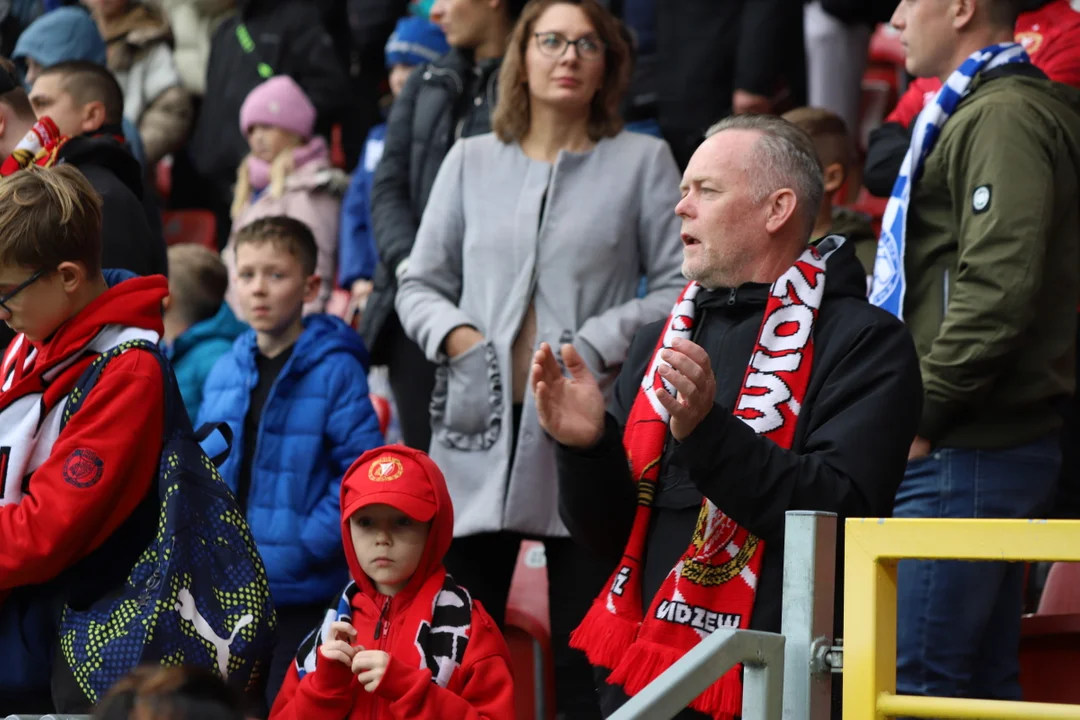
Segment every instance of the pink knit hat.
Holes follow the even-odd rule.
[[[253,89],[246,98],[240,110],[240,124],[242,132],[246,137],[254,125],[265,125],[289,131],[306,140],[313,135],[316,118],[316,110],[300,86],[288,75],[278,75],[265,81]]]

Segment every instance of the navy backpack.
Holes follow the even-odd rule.
[[[139,665],[196,666],[219,672],[229,683],[250,697],[261,696],[276,638],[276,617],[264,568],[244,516],[215,467],[225,458],[208,458],[198,443],[209,433],[194,433],[170,365],[157,345],[144,341],[127,342],[97,357],[80,378],[65,408],[63,424],[77,411],[109,361],[126,351],[139,350],[151,353],[160,363],[165,383],[165,434],[156,485],[148,500],[157,511],[156,532],[143,552],[119,588],[81,608],[69,600],[62,614],[52,682],[54,701],[58,712],[86,712],[105,695],[117,680]],[[214,425],[226,438],[231,443],[229,428]]]

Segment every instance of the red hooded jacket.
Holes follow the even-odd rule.
[[[1037,10],[1021,14],[1018,19],[1015,30],[1015,39],[1024,45],[1034,65],[1042,70],[1051,80],[1080,88],[1080,0],[1053,0]],[[916,78],[911,84],[885,122],[895,122],[907,127],[921,111],[926,103],[941,88],[942,82],[936,78]]]
[[[445,688],[433,682],[431,670],[419,668],[417,647],[420,624],[431,622],[433,599],[442,588],[447,573],[441,563],[452,539],[453,509],[443,475],[426,454],[400,445],[371,450],[357,460],[343,478],[341,496],[343,541],[352,577],[361,589],[352,600],[352,623],[358,632],[354,645],[387,652],[391,659],[384,676],[374,693],[367,693],[347,666],[318,656],[315,669],[301,679],[295,663],[290,670],[271,711],[271,720],[344,720],[348,718],[410,720],[513,720],[515,713],[509,651],[497,626],[477,601],[473,600],[468,644],[460,665],[454,670]],[[389,491],[411,495],[434,495],[436,507],[423,557],[407,587],[393,597],[382,596],[361,568],[352,544],[348,518],[362,505],[369,504],[372,493]],[[406,470],[390,482],[374,485],[360,468],[378,456],[389,454],[405,460]]]
[[[0,430],[13,433],[20,409],[34,403],[43,409],[32,458],[13,447],[0,448],[0,488],[17,486],[20,473],[22,481],[22,497],[0,504],[0,602],[10,589],[49,581],[104,543],[133,512],[156,477],[163,437],[164,384],[158,360],[143,351],[123,353],[108,365],[84,404],[62,431],[55,435],[55,414],[95,354],[109,348],[96,346],[110,338],[141,331],[148,339],[159,338],[163,331],[161,302],[168,292],[166,279],[160,276],[127,279],[114,285],[61,327],[43,345],[35,346],[18,334],[5,355],[0,378]]]

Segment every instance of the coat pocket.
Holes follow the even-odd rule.
[[[484,341],[439,367],[436,372],[436,382],[432,397],[431,410],[433,436],[437,442],[449,448],[464,451],[486,451],[495,444],[501,431],[504,398],[498,358],[492,343]]]

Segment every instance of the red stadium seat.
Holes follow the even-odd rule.
[[[1023,617],[1020,656],[1020,678],[1025,701],[1034,702],[1080,704],[1080,685],[1075,681],[1080,675],[1080,563],[1055,563],[1050,571],[1037,613]]]
[[[1040,615],[1080,614],[1080,563],[1054,563],[1047,577],[1037,612]]]
[[[167,211],[162,214],[164,234],[167,245],[171,245],[183,243],[197,243],[218,253],[216,220],[214,214],[205,210],[181,210],[177,211]]]
[[[886,24],[881,24],[875,30],[871,38],[869,53],[869,63],[903,67],[905,63],[905,50],[900,41],[898,32]]]
[[[516,717],[520,720],[553,720],[555,716],[554,689],[554,672],[551,645],[546,564],[541,543],[523,540],[511,586],[506,613],[506,628],[504,634],[511,652],[512,668],[514,674]]]

